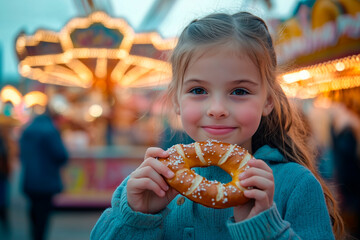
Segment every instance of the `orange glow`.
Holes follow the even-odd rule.
[[[38,105],[42,106],[46,106],[47,102],[48,102],[48,98],[44,93],[37,91],[33,91],[28,93],[24,96],[24,100],[26,107],[31,107],[37,104]]]
[[[169,65],[162,60],[158,60],[149,56],[130,55],[130,51],[135,44],[149,44],[159,51],[167,51],[172,49],[175,45],[177,39],[162,39],[158,33],[143,33],[139,34],[135,33],[125,20],[117,18],[112,18],[103,12],[95,12],[84,18],[75,18],[68,22],[64,28],[58,33],[42,30],[37,31],[33,36],[27,36],[23,35],[19,36],[16,42],[16,50],[22,59],[19,63],[18,69],[20,74],[24,77],[36,80],[45,83],[57,84],[67,86],[74,86],[86,88],[91,87],[96,79],[106,79],[122,86],[130,87],[140,80],[144,73],[155,71],[159,76],[171,74]],[[118,31],[123,38],[118,48],[83,48],[74,46],[71,35],[74,31],[88,28],[95,23],[101,24],[106,28]],[[42,42],[59,43],[62,49],[62,53],[35,55],[28,55],[26,47],[30,46],[37,47]],[[108,69],[109,61],[117,61],[114,68]],[[95,65],[89,65],[86,60],[95,60]],[[147,49],[143,50],[140,46],[142,53],[147,54]],[[145,85],[158,84],[158,81],[151,83]],[[129,69],[137,69],[136,72]]]
[[[293,71],[279,76],[279,80],[284,90],[288,97],[293,97],[305,99],[314,97],[321,93],[337,90],[358,87],[360,86],[360,54],[322,63]]]
[[[2,102],[5,102],[10,101],[14,106],[19,105],[22,101],[22,95],[15,87],[8,85],[3,88],[2,89],[0,93],[1,98]]]

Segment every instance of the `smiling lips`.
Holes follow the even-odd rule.
[[[213,135],[222,135],[227,134],[231,132],[236,129],[236,127],[220,126],[203,126],[202,128],[207,132]]]

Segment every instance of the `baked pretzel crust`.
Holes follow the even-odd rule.
[[[239,175],[249,167],[247,162],[254,157],[245,149],[235,144],[226,143],[215,140],[208,140],[204,142],[197,142],[185,145],[181,144],[175,145],[168,149],[170,156],[167,158],[160,158],[158,159],[176,174],[172,179],[165,179],[169,185],[175,189],[181,194],[193,201],[212,208],[226,208],[240,205],[246,203],[249,199],[244,196],[244,192],[246,189],[241,186],[239,180]],[[228,173],[232,177],[232,181],[224,184],[215,180],[209,180],[196,173],[190,168],[197,167],[207,167],[209,166],[218,166]]]

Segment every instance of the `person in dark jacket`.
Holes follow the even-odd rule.
[[[20,159],[23,171],[22,174],[23,179],[22,184],[23,190],[29,200],[30,209],[29,214],[31,225],[31,232],[33,240],[41,240],[46,239],[46,235],[51,212],[53,207],[52,201],[55,194],[60,193],[63,188],[60,172],[61,167],[67,163],[69,156],[66,148],[62,140],[60,133],[55,124],[58,117],[49,107],[44,114],[38,115],[34,118],[24,130],[20,138],[19,146],[20,148]]]
[[[360,132],[360,117],[344,105],[339,105],[336,109],[331,127],[332,148],[334,159],[336,183],[340,197],[340,207],[348,234],[349,234],[356,239],[360,239],[360,160],[359,150]]]

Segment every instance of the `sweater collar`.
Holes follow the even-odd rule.
[[[280,162],[287,162],[281,153],[275,148],[273,148],[267,145],[265,145],[261,147],[252,155],[257,159],[261,159],[265,161]]]

